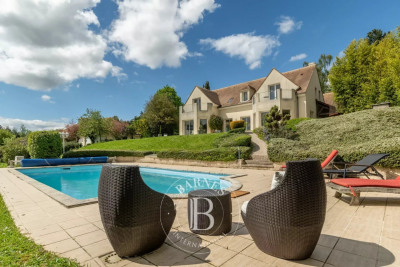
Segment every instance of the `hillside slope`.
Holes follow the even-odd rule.
[[[356,161],[369,154],[376,153],[390,153],[390,156],[381,162],[380,166],[393,167],[400,167],[400,107],[394,107],[385,109],[366,110],[329,118],[308,120],[298,124],[297,131],[300,140],[291,140],[279,138],[270,140],[268,151],[269,156],[272,161],[279,162],[309,158],[317,158],[321,160],[325,159],[332,149],[337,149],[341,157],[346,161]]]

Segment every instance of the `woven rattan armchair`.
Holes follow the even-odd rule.
[[[98,200],[101,217],[104,228],[109,240],[115,251],[121,257],[126,257],[144,254],[156,249],[162,245],[166,238],[172,226],[176,213],[172,199],[166,195],[153,190],[146,185],[142,179],[138,166],[126,165],[117,165],[105,164],[102,169],[99,182],[98,196]]]
[[[245,224],[257,247],[264,252],[273,256],[285,259],[294,260],[306,259],[310,257],[318,241],[325,218],[326,208],[326,188],[319,160],[307,160],[305,161],[295,161],[287,163],[287,169],[281,184],[272,190],[254,197],[249,201],[245,210],[242,209],[242,216]]]

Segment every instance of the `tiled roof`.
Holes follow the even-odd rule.
[[[305,93],[308,87],[312,74],[316,67],[315,65],[310,65],[305,67],[290,71],[282,73],[285,77],[301,88],[296,92],[300,93]]]
[[[268,76],[262,78],[222,88],[214,90],[210,90],[198,87],[212,102],[220,107],[226,107],[235,105],[240,104],[250,103],[253,95],[261,86]],[[306,67],[282,73],[283,77],[284,76],[299,87],[298,93],[302,93],[306,92],[309,83],[313,72],[315,68],[315,65],[311,65]],[[249,97],[249,101],[244,102],[240,102],[240,92],[249,88],[250,93]]]
[[[323,98],[325,103],[333,106],[336,106],[334,100],[334,93],[332,92],[327,93],[323,94]]]

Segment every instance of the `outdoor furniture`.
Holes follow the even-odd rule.
[[[303,161],[295,161],[287,163],[287,169],[282,183],[272,190],[254,197],[248,203],[243,205],[241,214],[248,230],[258,248],[264,252],[275,257],[291,260],[298,260],[305,259],[311,256],[319,238],[325,218],[326,208],[326,188],[322,172],[320,162],[314,159],[310,159]]]
[[[321,164],[321,168],[324,169],[330,162],[332,166],[333,165],[333,161],[334,161],[338,154],[338,150],[332,150],[330,154],[328,156]],[[281,166],[282,169],[285,169],[286,167],[286,165]]]
[[[230,232],[232,223],[232,218],[231,211],[232,213],[231,195],[229,191],[210,189],[204,189],[202,190],[197,190],[189,192],[188,197],[188,218],[190,230],[194,233],[204,235],[222,235]]]
[[[115,251],[121,257],[128,257],[143,254],[154,250],[161,246],[165,240],[172,226],[176,213],[172,199],[166,195],[153,190],[146,185],[142,179],[138,166],[126,165],[117,165],[105,164],[102,169],[99,182],[98,195],[98,202],[102,221],[104,228],[109,240]]]
[[[386,154],[371,154],[365,157],[361,160],[353,164],[349,163],[339,163],[335,162],[335,166],[338,165],[342,165],[345,167],[342,169],[323,169],[323,173],[328,175],[330,179],[331,178],[336,175],[338,176],[345,177],[358,176],[356,175],[364,174],[368,179],[370,175],[374,175],[379,177],[383,180],[383,175],[378,172],[373,165],[377,164],[381,160],[390,155],[385,153]],[[368,171],[369,168],[373,172]]]
[[[8,164],[10,168],[11,167],[15,167],[19,165],[21,165],[21,160],[25,159],[24,158],[24,156],[15,156],[15,159],[13,160],[9,160]]]
[[[335,190],[335,197],[340,198],[344,194],[350,195],[352,197],[349,204],[352,205],[360,205],[360,192],[368,192],[391,193],[395,193],[400,194],[400,175],[394,180],[377,180],[365,179],[353,178],[333,179],[326,185]]]

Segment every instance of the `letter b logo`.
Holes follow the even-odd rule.
[[[189,226],[191,230],[196,230],[194,231],[201,230],[210,230],[214,225],[215,220],[211,213],[213,209],[213,204],[211,200],[206,198],[192,198],[190,199],[189,200]],[[208,206],[207,210],[203,209],[203,207],[207,207]],[[208,205],[204,202],[204,201],[208,203]],[[206,222],[209,222],[207,226]]]

